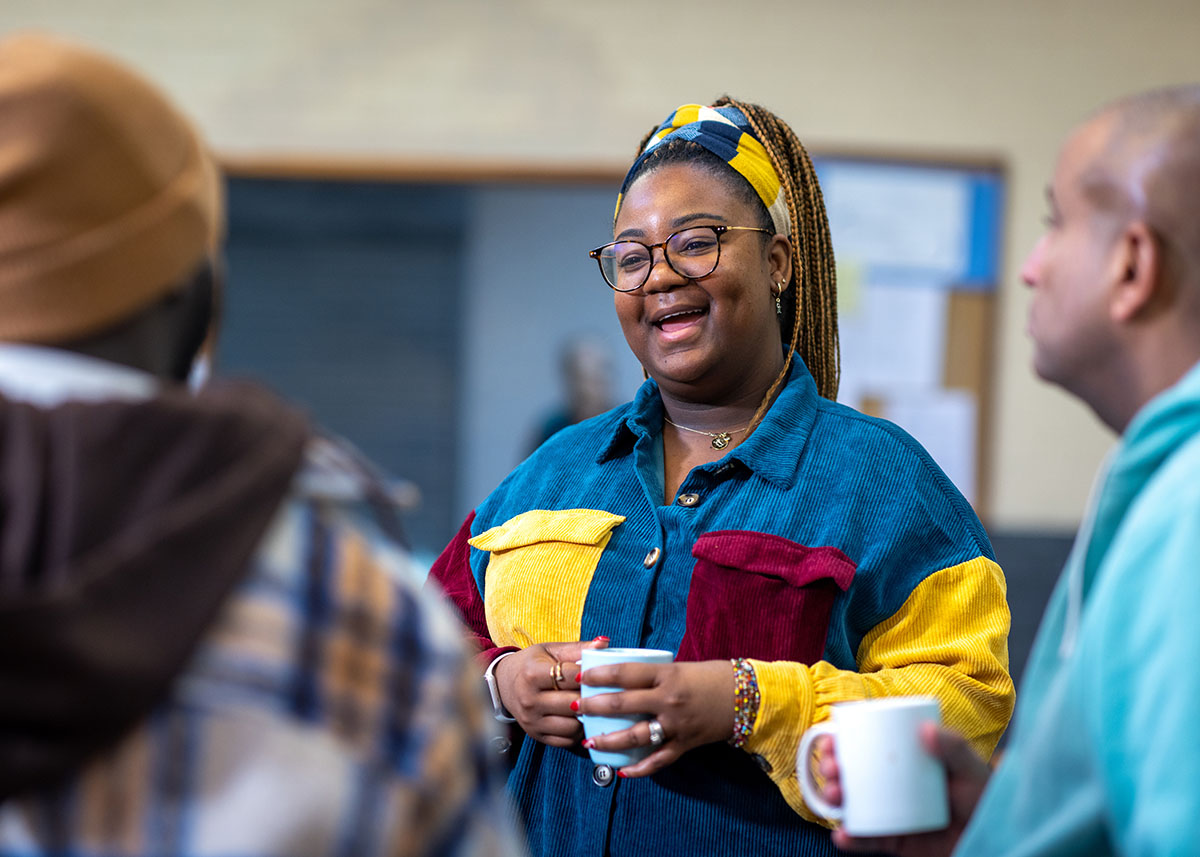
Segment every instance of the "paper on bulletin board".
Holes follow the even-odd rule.
[[[838,315],[841,361],[841,388],[838,399],[854,407],[862,407],[863,398],[887,396],[898,390],[923,390],[940,388],[943,379],[950,293],[934,285],[922,286],[866,284],[863,288],[857,311]]]
[[[970,503],[975,504],[977,500],[976,467],[976,436],[978,405],[973,393],[963,390],[919,391],[897,392],[884,399],[881,415],[905,429],[922,445]]]
[[[868,267],[917,270],[942,276],[939,285],[960,281],[967,273],[969,258],[971,198],[970,178],[953,172],[881,164],[841,163],[825,166],[821,178],[835,252]]]
[[[862,307],[862,298],[863,284],[865,272],[864,267],[858,260],[838,255],[836,263],[837,291],[837,307],[840,318],[852,317],[858,314]]]

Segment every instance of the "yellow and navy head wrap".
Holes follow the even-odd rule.
[[[625,185],[655,148],[665,140],[681,139],[693,142],[722,159],[751,185],[769,212],[776,232],[790,237],[792,229],[781,180],[774,168],[762,143],[754,136],[749,122],[741,111],[732,106],[712,107],[690,104],[678,108],[660,125],[626,175]],[[618,196],[616,211],[620,210],[623,194]]]

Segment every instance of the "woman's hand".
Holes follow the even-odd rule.
[[[503,705],[528,736],[551,746],[566,748],[577,746],[582,736],[582,728],[571,706],[572,702],[579,699],[579,653],[586,648],[605,648],[608,642],[607,637],[599,637],[589,642],[553,643],[536,644],[506,656],[496,667],[494,673]]]
[[[584,684],[624,688],[622,692],[605,694],[579,699],[579,714],[606,716],[651,715],[662,727],[663,743],[645,759],[620,769],[619,776],[640,777],[652,774],[677,760],[684,752],[701,745],[725,740],[732,736],[734,713],[734,678],[732,664],[728,660],[661,664],[625,663],[594,667],[581,677]],[[652,745],[648,722],[639,722],[631,728],[592,738],[585,745],[602,751],[619,751]]]

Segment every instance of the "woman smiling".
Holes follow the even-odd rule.
[[[714,107],[682,106],[645,139],[619,195],[612,241],[590,252],[609,287],[626,340],[649,377],[631,402],[555,435],[504,481],[471,515],[432,573],[457,604],[479,644],[497,717],[512,719],[522,737],[509,783],[536,854],[833,854],[827,831],[812,820],[795,783],[795,753],[801,734],[840,701],[887,695],[928,694],[940,698],[944,720],[990,754],[1012,713],[1013,685],[1007,671],[1008,614],[1002,577],[983,528],[964,499],[918,444],[898,427],[837,404],[837,348],[834,262],[821,192],[809,158],[789,127],[762,107],[722,99]],[[671,649],[674,663],[609,665],[578,675],[581,649],[609,645]],[[580,715],[648,714],[649,721],[583,742]],[[594,768],[586,751],[651,747],[648,757],[615,773]],[[623,691],[582,699],[579,680]]]

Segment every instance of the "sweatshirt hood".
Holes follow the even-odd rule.
[[[228,385],[195,395],[174,388],[140,401],[67,402],[47,409],[0,397],[0,799],[50,783],[121,737],[162,699],[234,586],[241,580],[298,467],[309,431],[306,420],[274,397],[248,385]]]

